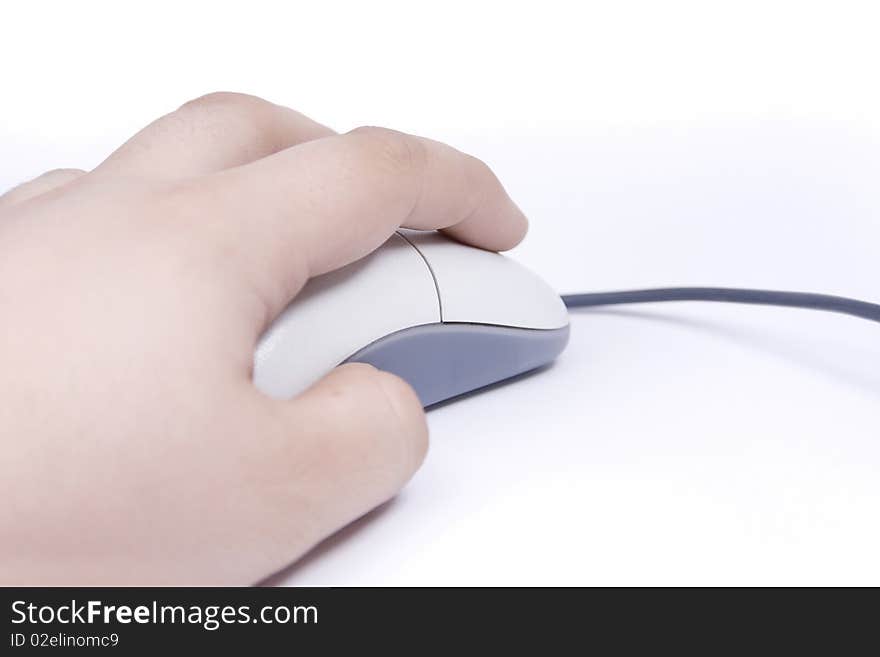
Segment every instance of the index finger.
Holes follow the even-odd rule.
[[[377,248],[401,226],[416,229],[442,229],[455,239],[490,250],[507,250],[520,242],[527,229],[527,220],[488,167],[481,161],[438,142],[379,128],[361,128],[346,134],[313,140],[235,169],[224,170],[193,182],[187,191],[196,194],[212,219],[205,228],[225,251],[233,255],[236,267],[257,286],[260,298],[267,300],[269,317],[275,317],[310,278],[353,262]]]

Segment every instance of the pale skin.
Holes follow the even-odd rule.
[[[55,170],[5,193],[0,204],[0,585],[252,584],[292,562],[329,535],[394,496],[422,464],[429,443],[425,415],[413,391],[401,379],[365,365],[342,365],[293,401],[269,400],[250,381],[254,347],[261,333],[311,277],[336,269],[373,251],[399,227],[442,229],[455,239],[494,251],[516,246],[527,230],[526,219],[485,164],[440,143],[379,128],[362,128],[340,135],[296,112],[250,96],[220,92],[191,101],[137,133],[93,171]]]

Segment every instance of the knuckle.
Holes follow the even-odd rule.
[[[215,108],[219,106],[237,106],[251,103],[258,98],[243,93],[224,91],[215,91],[190,100],[180,106],[179,110],[200,110],[206,108]]]
[[[219,138],[231,135],[249,145],[252,153],[268,154],[279,137],[279,126],[276,115],[277,106],[259,97],[241,93],[220,91],[207,94],[187,102],[165,119],[171,124],[179,124],[185,130],[200,132]]]
[[[45,172],[39,177],[43,179],[62,179],[78,177],[86,173],[84,170],[75,168],[57,168]]]
[[[366,156],[372,164],[380,166],[395,173],[409,173],[421,171],[424,167],[427,155],[426,149],[422,141],[415,137],[391,129],[369,126],[364,126],[355,129],[349,133],[357,138],[363,145]]]
[[[464,161],[471,166],[479,182],[486,185],[497,186],[500,182],[491,167],[484,160],[472,155],[464,154]]]
[[[32,179],[17,185],[0,194],[0,199],[4,205],[9,205],[23,201],[42,194],[50,190],[61,187],[77,179],[86,174],[84,170],[72,168],[57,168],[45,172]]]
[[[269,102],[258,97],[242,93],[219,91],[204,95],[186,102],[174,114],[178,116],[192,118],[198,121],[218,116],[225,117],[231,116],[242,117],[246,120],[258,121],[260,117],[264,115],[267,108],[271,106]]]

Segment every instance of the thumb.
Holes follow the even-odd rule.
[[[364,364],[347,364],[337,368],[293,401],[282,402],[272,401],[276,411],[270,444],[261,441],[261,489],[266,493],[264,503],[275,511],[271,526],[281,533],[275,537],[277,563],[265,565],[271,570],[281,568],[331,534],[394,496],[419,468],[427,452],[428,432],[424,411],[414,391],[401,378]]]

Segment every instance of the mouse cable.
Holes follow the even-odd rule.
[[[721,302],[789,307],[832,312],[845,314],[880,323],[880,305],[863,301],[838,296],[810,293],[710,287],[679,287],[561,295],[562,300],[568,308],[600,307],[613,305],[681,301]]]

